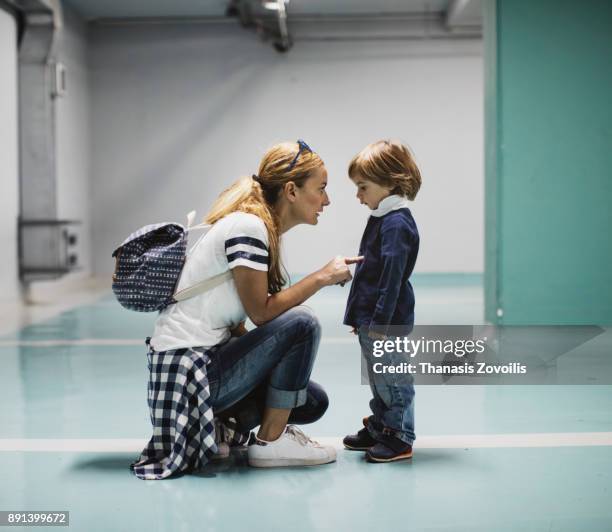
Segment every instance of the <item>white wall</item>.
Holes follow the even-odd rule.
[[[2,187],[0,198],[0,249],[2,249],[3,259],[0,263],[0,302],[14,300],[19,297],[18,281],[17,234],[18,200],[18,139],[17,116],[18,107],[17,98],[17,59],[16,24],[12,15],[0,8],[0,74],[2,78],[0,85],[0,180]]]
[[[68,285],[75,280],[91,275],[90,173],[90,140],[88,71],[87,56],[87,29],[81,20],[69,9],[65,9],[62,29],[58,31],[53,55],[66,66],[68,91],[65,97],[56,100],[56,148],[58,219],[81,220],[79,251],[82,270],[58,280],[35,284],[35,286],[44,285],[46,289],[53,289],[53,285]],[[0,197],[0,244],[4,254],[0,269],[0,301],[11,302],[20,300],[18,272],[17,221],[19,210],[18,80],[18,54],[16,38],[16,25],[12,16],[0,9],[0,75],[2,79],[0,86],[0,141],[0,175],[2,186]]]
[[[58,218],[82,221],[80,228],[79,258],[82,269],[63,279],[65,282],[71,278],[88,276],[91,272],[91,216],[90,119],[90,91],[89,87],[87,27],[69,7],[64,4],[63,11],[63,26],[57,35],[55,47],[55,57],[65,65],[67,90],[64,97],[56,99],[56,157],[58,196]]]
[[[286,234],[285,251],[290,272],[307,272],[337,254],[355,254],[368,213],[354,198],[354,188],[345,175],[348,161],[363,145],[383,137],[400,137],[411,145],[421,166],[424,183],[413,209],[420,230],[422,243],[417,272],[483,271],[482,58],[481,41],[327,42],[298,42],[288,54],[280,55],[249,32],[232,25],[184,25],[98,26],[91,29],[92,149],[94,271],[108,273],[112,268],[111,251],[129,232],[149,222],[179,219],[193,207],[202,215],[217,194],[239,175],[254,173],[265,149],[277,141],[302,137],[323,157],[329,170],[331,203],[316,228],[301,226]]]

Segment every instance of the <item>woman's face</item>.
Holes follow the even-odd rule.
[[[301,187],[296,187],[295,192],[295,200],[292,205],[293,209],[292,213],[296,224],[304,223],[314,225],[318,224],[318,216],[323,211],[324,207],[330,204],[329,198],[326,191],[327,181],[327,169],[322,165],[312,171],[310,176]]]

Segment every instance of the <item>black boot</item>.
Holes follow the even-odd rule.
[[[408,459],[412,458],[412,446],[400,439],[392,435],[385,434],[382,440],[366,451],[366,460],[373,463],[382,463]]]
[[[368,420],[367,417],[363,419],[364,427],[354,435],[348,435],[343,439],[343,443],[346,449],[360,451],[366,451],[377,443],[377,441],[370,434],[367,428]]]

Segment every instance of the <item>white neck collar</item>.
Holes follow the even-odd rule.
[[[381,201],[376,209],[371,211],[371,215],[375,217],[381,217],[387,214],[392,211],[397,210],[401,208],[407,208],[409,205],[409,200],[405,197],[393,194],[385,198]]]

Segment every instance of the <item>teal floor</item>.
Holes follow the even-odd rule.
[[[612,530],[612,445],[519,446],[503,442],[503,436],[555,433],[612,433],[612,387],[603,386],[421,386],[416,393],[417,444],[413,461],[379,466],[366,464],[359,453],[340,451],[337,463],[322,467],[269,470],[249,469],[241,455],[207,467],[198,474],[157,482],[142,482],[131,475],[127,467],[140,450],[87,452],[6,450],[11,442],[95,440],[103,446],[106,440],[148,440],[150,427],[146,402],[147,372],[144,347],[135,343],[150,333],[153,316],[122,311],[109,295],[92,305],[78,308],[1,338],[0,415],[0,467],[0,510],[70,510],[70,530],[188,530],[469,530]],[[325,418],[306,429],[311,436],[335,439],[358,428],[361,417],[366,414],[370,389],[360,384],[359,354],[352,338],[340,321],[347,291],[335,286],[319,293],[310,302],[323,325],[323,337],[313,377],[328,390],[331,404]],[[419,324],[481,324],[484,318],[481,280],[476,276],[418,277],[415,284]],[[418,447],[419,441],[454,437],[472,444]],[[475,436],[500,438],[502,443],[485,449],[473,444]],[[612,342],[606,334],[597,348],[612,352]]]

